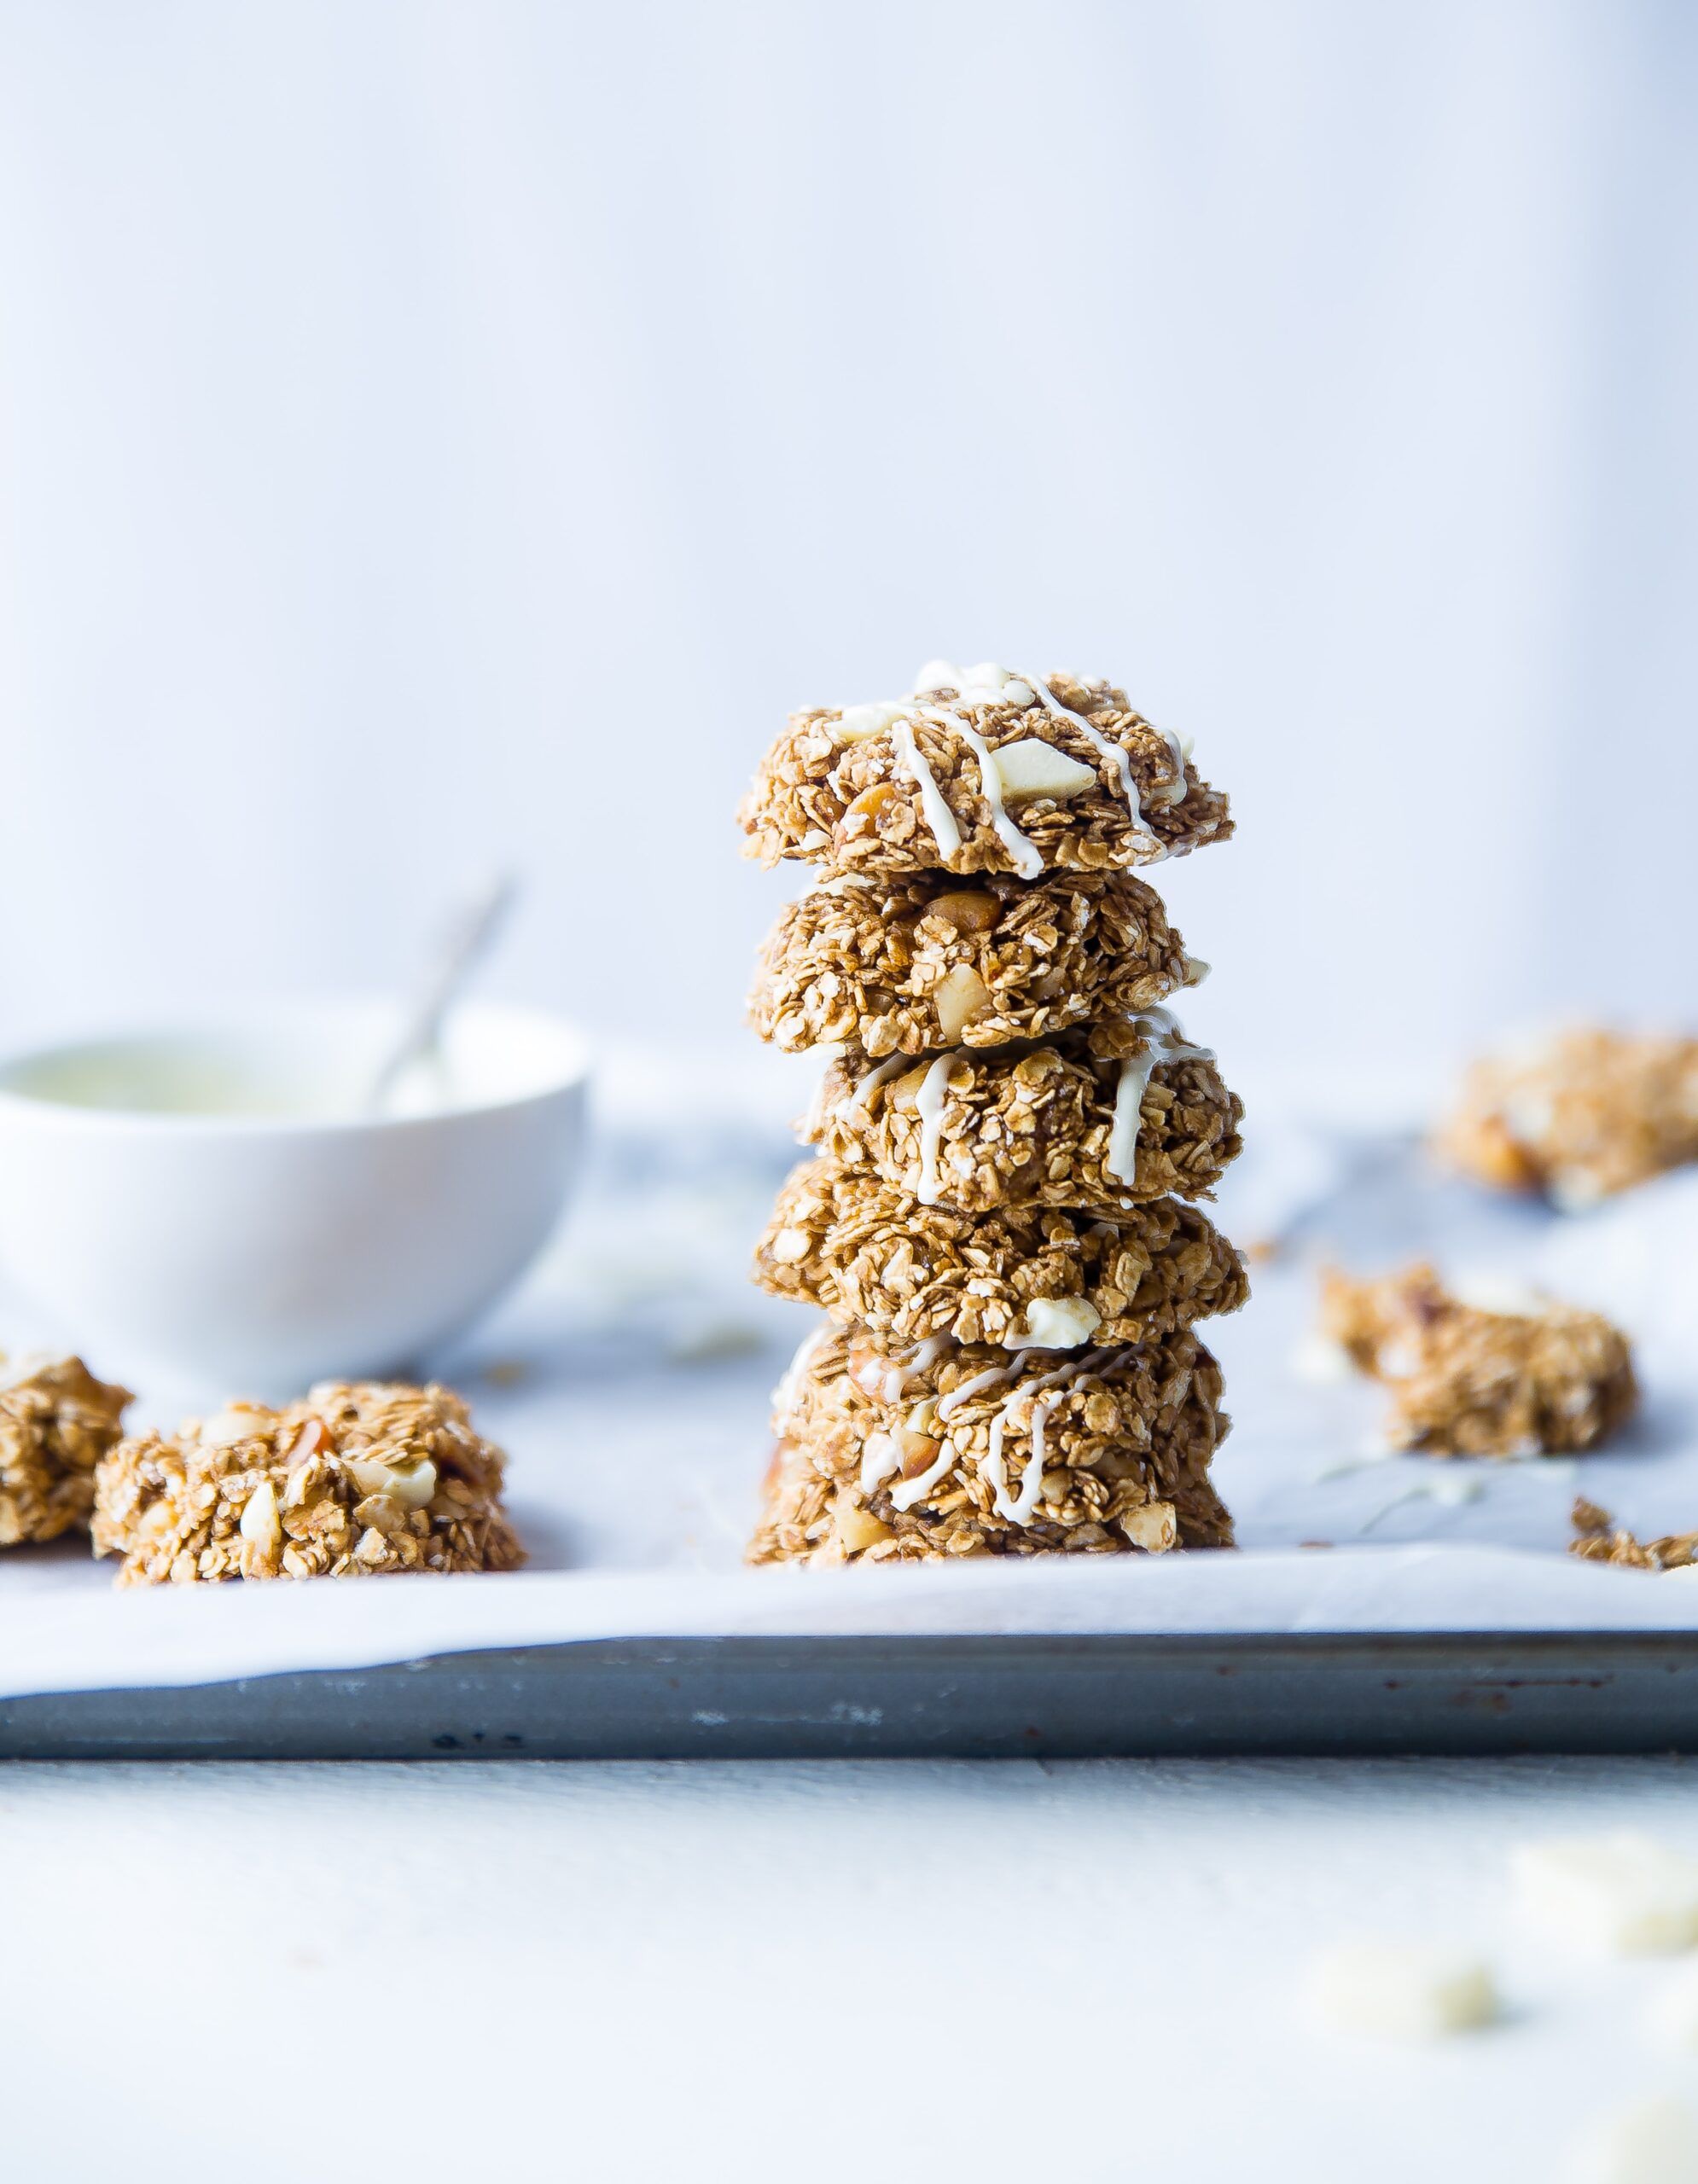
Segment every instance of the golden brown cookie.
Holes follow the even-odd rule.
[[[799,712],[765,757],[739,813],[752,857],[768,866],[790,857],[825,863],[835,870],[890,877],[935,870],[961,874],[1007,873],[1028,880],[1057,868],[1102,873],[1144,866],[1231,834],[1227,799],[1195,775],[1180,743],[1148,723],[1113,685],[1057,675],[1049,683],[997,669],[959,671],[938,662],[916,694],[887,703]]]
[[[93,1530],[96,1554],[122,1556],[119,1584],[512,1569],[524,1559],[501,1502],[504,1458],[473,1431],[464,1402],[447,1388],[376,1383],[324,1383],[282,1411],[241,1403],[167,1436],[152,1431],[120,1443],[99,1467]]]
[[[1207,1198],[1241,1147],[1242,1101],[1224,1086],[1212,1053],[1189,1044],[1165,1010],[1062,1033],[1049,1042],[990,1049],[956,1049],[917,1061],[899,1054],[877,1065],[853,1048],[829,1066],[803,1136],[844,1166],[864,1168],[919,1200],[968,1212],[1025,1206],[1062,1206],[1114,1216],[1141,1200],[1171,1194]]]
[[[96,1466],[122,1436],[122,1412],[132,1399],[128,1390],[96,1380],[78,1357],[25,1356],[0,1362],[0,1547],[53,1540],[70,1530],[86,1528],[93,1504]]]
[[[895,1052],[916,1054],[957,1043],[981,1048],[1042,1037],[1099,1017],[1126,1016],[1199,981],[1207,967],[1187,954],[1155,892],[1132,875],[1063,873],[1029,884],[1002,875],[983,875],[966,887],[941,874],[882,880],[846,876],[828,879],[785,909],[765,944],[749,1008],[759,1034],[788,1051],[852,1043],[875,1060]]]
[[[1021,1208],[971,1216],[924,1206],[865,1171],[818,1159],[799,1166],[786,1182],[757,1252],[755,1278],[763,1287],[866,1325],[881,1341],[906,1344],[937,1335],[1008,1347],[1070,1348],[1086,1342],[1135,1343],[1240,1307],[1248,1292],[1242,1258],[1196,1207],[1172,1198],[1142,1202],[1110,1221],[1058,1209]]]
[[[894,1360],[855,1330],[819,1333],[781,1388],[774,1429],[779,1437],[749,1560],[818,1563],[1049,1552],[1105,1553],[1231,1544],[1230,1519],[1208,1480],[1209,1461],[1230,1424],[1219,1409],[1220,1375],[1212,1358],[1189,1333],[1141,1346],[1090,1350],[1067,1361],[941,1344]]]

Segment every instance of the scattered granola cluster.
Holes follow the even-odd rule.
[[[1686,1568],[1698,1562],[1698,1531],[1658,1536],[1643,1543],[1629,1531],[1616,1526],[1608,1512],[1585,1497],[1579,1497],[1573,1506],[1572,1522],[1576,1536],[1569,1543],[1569,1552],[1582,1559],[1657,1571]]]
[[[1544,1194],[1564,1210],[1578,1210],[1698,1157],[1698,1039],[1625,1036],[1602,1029],[1580,1029],[1558,1035],[1526,1051],[1480,1060],[1468,1073],[1457,1109],[1436,1134],[1436,1148],[1451,1165],[1492,1188]]]
[[[122,1435],[122,1414],[132,1397],[127,1390],[95,1380],[79,1358],[26,1356],[0,1362],[0,1547],[50,1541],[73,1529],[86,1529],[95,1497],[95,1467]]]
[[[1393,1446],[1439,1455],[1521,1457],[1589,1449],[1618,1429],[1638,1401],[1630,1347],[1625,1337],[1601,1316],[1544,1298],[1515,1299],[1513,1309],[1472,1303],[1446,1291],[1431,1266],[1418,1265],[1381,1280],[1355,1281],[1335,1273],[1323,1282],[1321,1331],[1357,1368],[1386,1385],[1393,1398],[1387,1432]]]
[[[119,1584],[510,1569],[524,1559],[502,1506],[503,1455],[474,1432],[464,1402],[443,1386],[325,1383],[284,1410],[240,1403],[167,1436],[152,1431],[120,1442],[100,1464],[92,1522],[95,1554],[121,1556]]]
[[[817,1562],[1230,1545],[1231,1521],[1208,1480],[1211,1458],[1227,1429],[1218,1368],[1191,1328],[1245,1300],[1243,1262],[1197,1207],[1239,1150],[1240,1103],[1161,1004],[1205,975],[1134,868],[1231,834],[1225,799],[1195,775],[1184,746],[1145,722],[1113,687],[936,662],[900,701],[798,714],[763,764],[741,816],[757,858],[811,860],[823,874],[768,938],[749,1008],[760,1035],[789,1050],[825,1049],[829,1066],[803,1136],[820,1151],[787,1181],[756,1258],[759,1282],[826,1311],[775,1396],[776,1449],[751,1560]]]

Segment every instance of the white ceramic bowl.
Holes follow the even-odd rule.
[[[188,1026],[40,1049],[0,1064],[0,1263],[15,1285],[52,1314],[59,1334],[111,1375],[165,1370],[276,1399],[320,1377],[402,1374],[486,1310],[526,1269],[558,1219],[583,1151],[588,1068],[583,1040],[560,1021],[518,1008],[470,1003],[455,1011],[445,1046],[445,1077],[406,1115],[362,1119],[359,1096],[394,1029],[396,1011],[380,1003],[333,1002],[257,1008]]]

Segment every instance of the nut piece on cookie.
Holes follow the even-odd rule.
[[[86,1528],[94,1502],[96,1467],[122,1435],[122,1413],[132,1398],[128,1390],[96,1380],[79,1357],[26,1355],[9,1359],[0,1356],[0,1548],[53,1540],[70,1530]]]
[[[1559,1033],[1526,1050],[1480,1060],[1468,1073],[1457,1107],[1435,1133],[1434,1148],[1447,1163],[1487,1186],[1507,1191],[1542,1193],[1563,1211],[1576,1211],[1698,1157],[1698,1039],[1625,1036],[1600,1027]]]
[[[120,1555],[119,1585],[254,1578],[508,1570],[524,1560],[501,1502],[504,1461],[499,1450],[474,1434],[462,1399],[439,1385],[323,1383],[282,1411],[241,1403],[166,1436],[153,1431],[120,1442],[100,1464],[93,1524],[95,1554]]]
[[[752,857],[768,865],[792,857],[826,862],[834,869],[888,879],[933,870],[961,874],[1011,874],[1029,880],[1059,868],[1096,873],[1131,869],[1228,836],[1233,829],[1225,798],[1197,776],[1181,741],[1151,726],[1116,687],[1056,674],[1048,682],[986,665],[968,670],[934,661],[906,698],[870,705],[813,708],[797,714],[768,753],[739,812]]]
[[[776,1397],[776,1446],[749,1560],[829,1563],[1052,1552],[1122,1553],[1231,1544],[1230,1519],[1207,1478],[1210,1459],[1226,1432],[1218,1366],[1195,1338],[1183,1333],[1149,1345],[1087,1350],[1057,1368],[1055,1356],[939,1343],[893,1349],[878,1345],[866,1329],[850,1326],[813,1336]]]
[[[867,1172],[822,1159],[800,1165],[786,1181],[757,1253],[754,1278],[764,1289],[866,1324],[880,1340],[899,1344],[939,1337],[1008,1349],[1070,1349],[1082,1343],[1140,1342],[1241,1306],[1248,1292],[1242,1258],[1199,1209],[1172,1197],[1142,1203],[1112,1220],[1061,1209],[1008,1209],[977,1216],[926,1207]]]
[[[837,876],[788,906],[765,943],[748,1009],[756,1031],[788,1051],[854,1043],[874,1060],[958,1044],[987,1048],[1149,1008],[1201,978],[1205,967],[1187,954],[1155,892],[1131,874],[1056,874],[1029,885],[1003,875],[984,874],[969,887],[942,874],[881,880]]]
[[[1431,1266],[1415,1265],[1398,1275],[1359,1281],[1333,1273],[1323,1282],[1320,1330],[1361,1371],[1387,1385],[1393,1399],[1387,1434],[1394,1447],[1439,1455],[1521,1457],[1590,1449],[1625,1421],[1638,1400],[1627,1339],[1601,1316],[1542,1298],[1474,1303],[1445,1291]]]
[[[865,1169],[922,1202],[971,1212],[1026,1207],[1067,1207],[1115,1217],[1138,1202],[1171,1194],[1207,1199],[1241,1148],[1242,1101],[1225,1087],[1212,1053],[1188,1045],[1161,1010],[1097,1024],[1037,1044],[954,1050],[933,1059],[898,1056],[875,1066],[859,1048],[846,1049],[829,1065],[803,1135],[845,1166]]]

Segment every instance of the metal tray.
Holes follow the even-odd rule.
[[[458,1654],[356,1671],[290,1674],[195,1686],[33,1696],[0,1702],[0,1757],[47,1759],[736,1758],[1437,1754],[1698,1751],[1698,1633],[1476,1633],[1414,1637],[1385,1635],[721,1638],[605,1641]]]

